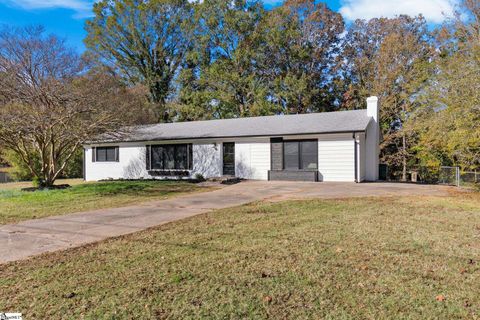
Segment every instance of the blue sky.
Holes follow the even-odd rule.
[[[82,41],[85,35],[84,22],[92,15],[91,10],[94,0],[0,0],[0,24],[19,26],[33,24],[40,24],[46,27],[47,31],[67,38],[69,44],[81,51],[85,50]],[[352,21],[358,18],[368,19],[381,16],[391,17],[400,14],[416,15],[422,13],[431,24],[440,23],[447,15],[451,15],[460,0],[325,0],[331,9],[341,12],[347,21]],[[279,4],[283,1],[273,0],[264,0],[265,6],[270,7]]]

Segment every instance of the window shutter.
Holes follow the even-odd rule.
[[[92,147],[92,162],[96,162],[96,147]]]
[[[146,162],[146,170],[151,170],[151,147],[150,145],[146,145],[146,158],[145,156]]]
[[[115,161],[118,162],[119,162],[119,147],[116,147],[115,150]]]

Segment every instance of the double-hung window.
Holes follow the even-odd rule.
[[[118,162],[119,160],[119,147],[115,146],[110,146],[106,147],[95,147],[93,150],[93,162]]]
[[[149,147],[150,151],[150,163],[146,166],[150,165],[150,170],[191,170],[193,166],[192,155],[192,144],[173,144],[171,145],[153,145]]]
[[[318,140],[294,140],[288,141],[288,140],[284,142],[284,149],[283,147],[284,155],[284,170],[293,170],[314,171],[318,170]]]

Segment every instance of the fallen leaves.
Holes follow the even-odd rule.
[[[270,304],[272,301],[274,299],[270,296],[265,296],[263,299],[263,300],[265,303]]]

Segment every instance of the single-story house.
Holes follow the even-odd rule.
[[[84,164],[85,180],[92,181],[111,179],[193,178],[199,174],[206,178],[232,176],[248,179],[268,180],[345,181],[353,182],[374,181],[378,179],[379,154],[379,119],[378,98],[372,97],[367,100],[367,110],[361,110],[293,115],[282,115],[216,120],[156,124],[135,127],[120,136],[107,136],[84,145],[85,156]]]

